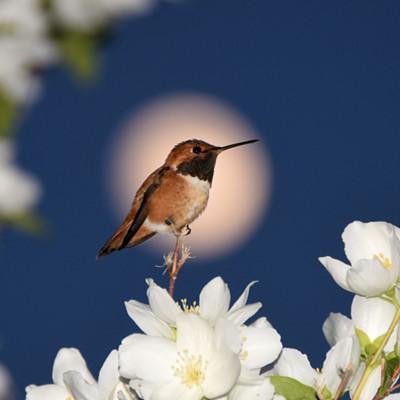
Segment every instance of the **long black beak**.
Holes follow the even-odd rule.
[[[225,150],[240,146],[256,142],[260,141],[257,139],[252,139],[254,140],[250,140],[233,144],[228,145],[220,147],[214,147],[213,150],[217,150],[219,152],[225,151]]]

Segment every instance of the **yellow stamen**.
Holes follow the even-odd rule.
[[[200,308],[196,301],[194,301],[192,305],[188,305],[187,303],[187,299],[185,298],[183,299],[181,299],[182,307],[181,305],[182,310],[186,313],[189,313],[200,314]],[[178,301],[176,304],[177,304],[179,308],[179,304]]]
[[[205,379],[205,373],[208,366],[208,361],[203,359],[202,355],[190,355],[188,350],[184,349],[182,352],[178,352],[178,357],[176,361],[174,366],[172,366],[175,376],[179,377],[182,383],[186,385],[189,388],[199,385],[203,383]]]
[[[383,267],[391,269],[392,267],[393,266],[388,257],[385,257],[383,253],[378,253],[380,254],[373,254],[373,258],[376,259],[381,262],[381,263]]]

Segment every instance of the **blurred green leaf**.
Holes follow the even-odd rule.
[[[15,124],[17,117],[18,108],[16,103],[0,90],[0,138],[8,137],[12,134]]]
[[[73,31],[65,31],[57,33],[56,37],[56,41],[63,56],[66,64],[75,78],[81,83],[85,84],[92,83],[98,76],[99,63],[97,51],[100,38],[100,34],[96,33]]]
[[[313,388],[307,386],[292,378],[286,377],[277,376],[270,377],[270,382],[274,385],[276,394],[283,396],[287,400],[317,400],[318,398],[316,393]]]
[[[18,214],[10,216],[0,216],[0,226],[5,225],[3,226],[11,227],[15,229],[31,235],[41,236],[47,233],[49,229],[49,226],[46,220],[42,217],[36,214],[32,213],[26,213],[22,214]]]

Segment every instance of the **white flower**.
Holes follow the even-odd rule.
[[[255,282],[250,283],[236,302],[230,308],[230,292],[227,285],[219,276],[209,282],[200,293],[199,301],[189,305],[186,300],[182,300],[182,307],[172,299],[166,290],[156,285],[152,279],[147,280],[149,287],[147,293],[149,306],[133,300],[126,303],[128,313],[146,335],[133,335],[125,339],[120,347],[121,375],[131,380],[131,386],[144,398],[161,398],[166,392],[162,389],[158,391],[154,388],[173,385],[174,378],[171,374],[171,359],[176,360],[176,348],[183,347],[179,341],[180,329],[186,325],[181,323],[189,317],[203,328],[204,334],[196,332],[193,340],[203,341],[215,335],[218,346],[228,352],[239,368],[234,371],[235,381],[229,381],[231,387],[227,391],[225,386],[218,393],[221,399],[242,399],[246,394],[250,400],[261,393],[269,393],[271,389],[266,378],[260,375],[261,368],[275,361],[282,348],[279,334],[263,316],[247,327],[244,323],[261,308],[261,303],[246,304],[250,288]],[[203,389],[199,382],[197,391],[193,391],[193,399],[201,395]],[[174,387],[178,392],[190,396],[184,389]],[[171,355],[165,355],[163,349],[170,349]],[[143,372],[144,360],[148,360],[148,365]],[[207,351],[201,353],[202,360],[207,356]],[[160,366],[156,371],[154,365]],[[160,356],[164,361],[157,360]],[[188,331],[183,334],[189,335]],[[196,358],[198,353],[194,352]]]
[[[361,350],[359,342],[356,336],[352,335],[341,339],[335,344],[327,354],[323,366],[318,382],[316,386],[317,389],[324,388],[328,389],[332,396],[335,396],[341,384],[343,379],[346,379],[346,383],[341,392],[343,392],[348,389],[360,362],[360,354]]]
[[[48,65],[57,59],[57,52],[47,36],[48,22],[42,10],[40,0],[3,0],[0,4],[0,86],[0,90],[11,99],[18,103],[30,103],[38,94],[40,83],[36,71]]]
[[[345,244],[345,252],[348,259],[350,260],[351,266],[330,257],[323,257],[318,259],[323,264],[339,286],[351,292],[364,296],[378,296],[393,288],[398,282],[400,271],[400,229],[388,223],[382,222],[376,222],[364,223],[356,221],[347,226],[343,233],[342,237]]]
[[[0,19],[1,35],[17,35],[36,36],[46,33],[48,24],[45,15],[42,11],[40,0],[2,0],[0,3]]]
[[[213,326],[221,318],[227,318],[239,327],[255,314],[262,306],[260,302],[246,305],[250,288],[255,282],[251,282],[230,309],[230,292],[227,285],[220,277],[216,277],[207,284],[202,290],[199,297],[199,303],[194,303],[190,307],[185,300],[182,308],[174,301],[165,289],[160,287],[151,279],[146,279],[149,286],[147,293],[149,301],[149,306],[133,300],[126,303],[126,307],[129,315],[144,332],[150,335],[172,337],[173,335],[173,328],[176,323],[176,318],[184,312],[196,313]]]
[[[318,393],[326,393],[328,390],[333,399],[342,381],[343,377],[347,374],[347,379],[346,384],[343,388],[343,391],[349,388],[356,370],[359,364],[360,356],[360,345],[355,335],[343,338],[334,346],[330,350],[327,354],[321,372],[312,368],[307,356],[297,350],[293,349],[284,348],[279,358],[274,367],[273,372],[275,376],[289,377],[294,379],[303,384],[312,388]]]
[[[67,28],[83,31],[90,31],[103,25],[106,23],[106,15],[100,1],[98,0],[53,0],[52,4],[55,21],[60,25]]]
[[[0,141],[0,216],[7,216],[26,213],[34,207],[41,196],[41,187],[37,179],[22,170],[12,162],[14,150],[10,142],[4,139]]]
[[[112,22],[112,18],[135,14],[141,15],[151,10],[154,4],[154,0],[53,0],[54,9],[53,7],[55,21],[62,26],[68,29],[74,29],[85,32],[90,32],[102,27]]]
[[[221,341],[226,332],[219,332],[218,326],[214,329],[205,321],[197,315],[183,313],[176,318],[176,341],[164,338],[135,334],[125,339],[122,343],[119,350],[120,360],[120,372],[121,376],[130,380],[130,385],[144,399],[160,400],[164,399],[187,400],[215,399],[227,394],[235,384],[240,373],[240,363],[237,356]]]
[[[387,301],[377,298],[367,298],[360,296],[355,296],[352,303],[351,312],[352,319],[356,328],[366,334],[370,340],[372,342],[383,335],[386,334],[393,319],[396,311],[395,307]],[[393,351],[397,340],[398,329],[397,325],[384,349],[387,353]]]
[[[113,350],[107,358],[99,374],[99,381],[97,383],[88,369],[85,361],[78,350],[73,348],[68,349],[64,348],[59,351],[55,359],[53,369],[53,384],[39,386],[31,385],[26,388],[27,395],[25,400],[129,400],[133,400],[137,398],[119,379],[118,368],[118,355],[116,350]]]

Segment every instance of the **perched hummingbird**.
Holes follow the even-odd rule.
[[[135,246],[149,239],[157,233],[161,232],[172,233],[176,236],[184,235],[190,233],[189,225],[203,212],[207,205],[217,157],[220,153],[228,149],[259,141],[257,140],[250,140],[221,147],[215,146],[201,140],[193,139],[178,143],[169,154],[164,164],[156,170],[146,179],[137,192],[128,214],[116,232],[111,236],[98,253],[97,258],[107,255],[117,250]]]

